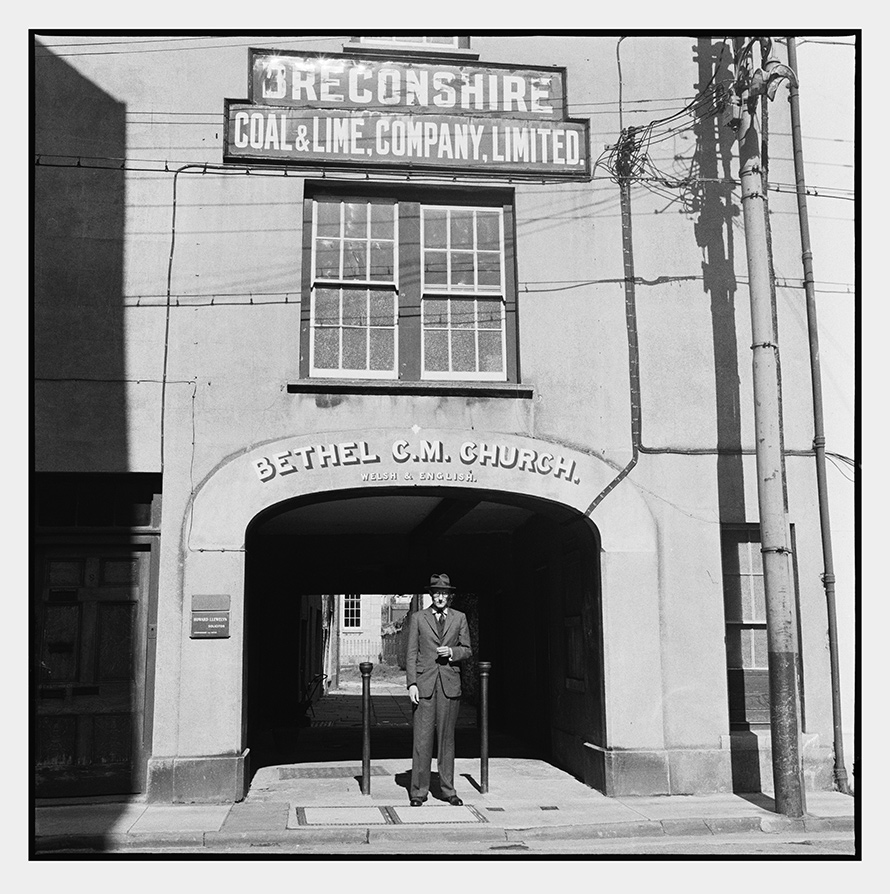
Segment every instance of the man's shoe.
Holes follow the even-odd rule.
[[[410,798],[410,807],[419,807],[423,805],[423,800],[418,798]]]
[[[447,799],[448,803],[452,806],[462,806],[463,802],[458,796],[454,795]]]

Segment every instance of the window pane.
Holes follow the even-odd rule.
[[[468,285],[472,286],[474,282],[474,256],[472,252],[454,252],[451,256],[451,285]]]
[[[343,368],[360,370],[367,368],[367,329],[362,328],[358,329],[343,329]]]
[[[751,631],[752,644],[753,648],[753,662],[751,666],[757,668],[768,668],[768,662],[767,632],[765,628],[758,628]]]
[[[502,336],[500,332],[480,331],[478,335],[479,355],[479,370],[485,372],[503,372]]]
[[[343,325],[355,327],[357,326],[364,327],[367,323],[367,294],[364,290],[356,292],[345,290],[343,297]]]
[[[448,332],[443,330],[426,330],[424,334],[424,369],[430,371],[448,371]]]
[[[318,238],[331,237],[337,238],[340,234],[340,202],[325,202],[319,201],[316,206],[317,222],[317,234]]]
[[[431,298],[423,300],[423,314],[424,326],[446,327],[448,324],[448,299],[441,299]]]
[[[451,324],[452,328],[465,329],[471,329],[475,327],[475,309],[473,300],[451,300]]]
[[[356,241],[344,242],[343,280],[355,279],[364,280],[368,278],[367,271],[367,243]]]
[[[346,202],[344,205],[344,237],[366,239],[367,237],[368,205],[364,202]]]
[[[390,281],[394,281],[394,247],[392,242],[387,242],[373,241],[371,244],[371,264],[370,279]]]
[[[500,216],[497,212],[477,211],[477,249],[480,250],[500,251]]]
[[[739,580],[740,599],[741,603],[742,620],[749,621],[753,619],[752,614],[752,609],[751,578],[748,576],[742,576]]]
[[[447,256],[445,251],[427,251],[424,253],[425,275],[425,281],[427,285],[445,285],[447,282]]]
[[[314,365],[321,369],[337,369],[339,365],[339,336],[340,330],[335,328],[324,328],[314,330]]]
[[[480,329],[502,329],[502,303],[500,299],[477,299],[477,303],[478,325]]]
[[[392,370],[394,366],[394,329],[372,329],[370,333],[370,369],[375,370]]]
[[[316,269],[315,274],[316,278],[337,279],[340,274],[340,242],[326,239],[319,239],[316,243]]]
[[[370,291],[370,324],[373,326],[395,326],[395,295],[390,292]]]
[[[759,541],[755,543],[750,540],[751,534],[747,532],[741,536],[747,537],[739,545],[739,568],[742,573],[748,573],[759,570],[759,550],[758,552]]]
[[[471,331],[452,331],[452,371],[461,372],[476,371],[476,366],[475,332]]]
[[[371,225],[371,238],[392,240],[394,237],[394,232],[395,204],[388,204],[372,203],[370,207]]]
[[[424,243],[425,247],[436,248],[445,248],[447,244],[447,228],[446,211],[443,209],[429,208],[425,208],[423,212],[424,228]]]
[[[478,285],[481,287],[500,287],[500,275],[501,261],[500,254],[492,253],[480,253],[477,255],[478,271]]]
[[[451,249],[473,249],[474,245],[473,227],[474,215],[473,210],[463,209],[451,209]]]
[[[752,620],[764,621],[766,620],[764,582],[763,577],[758,575],[751,578],[753,593],[753,615]]]
[[[751,628],[739,628],[739,633],[741,645],[741,667],[748,668],[753,667],[752,638],[753,631]]]
[[[339,325],[340,303],[339,290],[335,289],[315,289],[315,321],[317,325]]]

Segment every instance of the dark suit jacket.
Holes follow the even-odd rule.
[[[408,628],[407,663],[407,686],[417,684],[420,697],[426,698],[432,695],[438,678],[442,681],[443,690],[448,697],[459,697],[461,693],[460,668],[455,664],[471,656],[471,640],[465,614],[452,608],[448,608],[443,638],[439,639],[436,617],[433,608],[428,608],[414,613],[409,617]],[[453,651],[451,659],[438,657],[436,649],[439,645],[450,646]]]

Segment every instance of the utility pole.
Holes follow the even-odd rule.
[[[767,623],[772,759],[776,808],[783,815],[800,818],[805,812],[805,800],[801,774],[794,599],[791,583],[790,550],[784,500],[785,483],[782,450],[778,369],[778,346],[772,310],[761,144],[756,111],[759,95],[773,96],[780,80],[794,75],[770,56],[771,40],[736,38],[736,79],[733,89],[737,116],[730,123],[738,132],[740,174],[751,311],[757,484]],[[758,44],[763,58],[760,68],[754,68],[753,54]]]

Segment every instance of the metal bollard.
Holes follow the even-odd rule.
[[[370,679],[373,666],[372,662],[361,662],[359,666],[362,678],[362,726],[363,730],[362,755],[362,771],[361,792],[366,795],[370,794],[370,687]]]
[[[483,794],[488,793],[489,789],[489,752],[488,729],[488,687],[491,662],[479,662],[478,666],[480,677],[480,686],[481,706],[480,777],[481,790]]]

